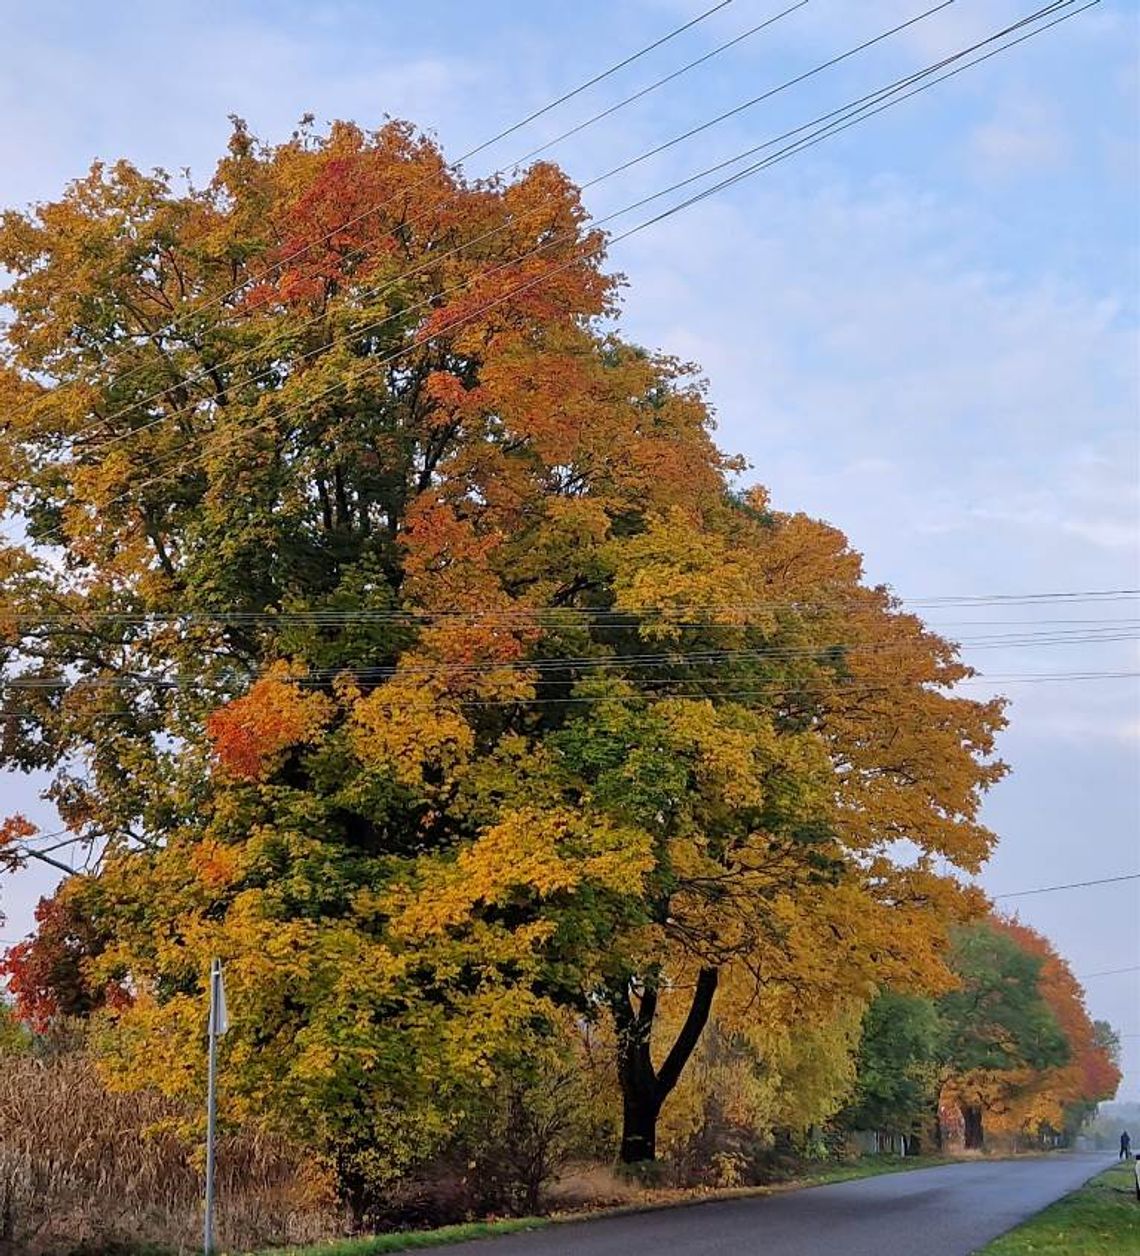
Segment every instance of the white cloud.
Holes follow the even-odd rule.
[[[968,143],[977,168],[983,176],[1010,178],[1056,169],[1064,163],[1068,155],[1070,142],[1064,120],[1055,108],[1039,98],[1024,97],[1002,100],[993,117],[975,129]]]
[[[642,341],[700,360],[709,374],[724,447],[744,452],[779,506],[806,509],[839,525],[866,554],[869,574],[908,595],[1140,587],[1138,376],[1134,333],[1113,290],[1089,291],[1049,275],[1046,251],[1039,272],[1017,275],[987,261],[985,217],[889,180],[857,188],[823,182],[819,166],[680,217],[624,245],[616,261],[631,277],[626,324]],[[1130,737],[1138,715],[1134,683],[1008,685],[1014,718],[1038,737],[1074,744],[1083,733],[1116,741]],[[1136,669],[1126,643],[1083,643],[1078,646],[971,652],[965,657],[991,674]],[[1102,614],[1094,609],[1026,611],[1019,617]],[[1140,617],[1136,603],[1102,612]]]

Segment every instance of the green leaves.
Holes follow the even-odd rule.
[[[960,988],[941,997],[940,1010],[946,1026],[946,1056],[956,1070],[1010,1070],[1022,1067],[1041,1069],[1066,1062],[1070,1050],[1059,1023],[1038,989],[1043,961],[1019,946],[1013,938],[982,923],[959,932],[955,940],[954,965],[961,982]]]

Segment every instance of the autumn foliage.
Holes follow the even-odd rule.
[[[329,703],[318,693],[304,693],[290,682],[289,668],[275,664],[266,675],[256,680],[247,693],[213,712],[206,721],[206,732],[222,771],[237,777],[256,781],[289,748],[311,741],[329,716]]]
[[[1066,1043],[1065,1059],[1048,1067],[995,1070],[972,1081],[989,1116],[988,1126],[996,1132],[1022,1132],[1032,1135],[1048,1130],[1059,1132],[1079,1123],[1100,1101],[1113,1097],[1122,1075],[1106,1044],[1097,1040],[1097,1032],[1084,1004],[1084,993],[1068,965],[1041,934],[1013,919],[997,918],[991,926],[1012,940],[1020,950],[1040,962],[1037,990]]]
[[[0,380],[0,484],[29,539],[9,546],[0,657],[6,708],[3,765],[51,773],[50,794],[68,825],[101,853],[96,868],[45,907],[38,940],[8,964],[29,1017],[68,1007],[93,1019],[102,1067],[115,1086],[186,1100],[202,1088],[202,986],[212,956],[225,960],[234,1022],[226,1053],[225,1121],[287,1129],[321,1154],[357,1214],[493,1119],[488,1095],[541,1112],[544,1076],[586,1076],[584,1058],[607,1066],[588,1103],[610,1113],[625,1160],[687,1144],[713,1100],[768,1128],[825,1121],[849,1092],[864,1011],[881,990],[935,998],[954,988],[952,933],[985,907],[952,873],[978,871],[996,841],[978,817],[982,795],[1005,771],[994,752],[1004,706],[954,689],[970,673],[954,647],[864,578],[860,558],[837,529],[733,488],[695,369],[627,343],[613,329],[617,286],[571,182],[543,163],[508,181],[470,182],[406,124],[369,133],[344,123],[264,147],[239,123],[211,183],[185,188],[122,163],[95,167],[54,202],[3,218],[0,252],[12,314]]]

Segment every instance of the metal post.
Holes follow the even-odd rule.
[[[218,1014],[220,999],[221,967],[220,960],[215,959],[212,964],[210,978],[210,1003],[208,1027],[208,1086],[204,1241],[203,1246],[204,1256],[210,1256],[214,1249],[215,1144],[216,1136],[216,1081],[218,1025]]]

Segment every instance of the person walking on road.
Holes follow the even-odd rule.
[[[1130,1146],[1131,1142],[1129,1133],[1125,1131],[1121,1133],[1120,1142],[1120,1148],[1118,1160],[1128,1160],[1131,1156]]]

